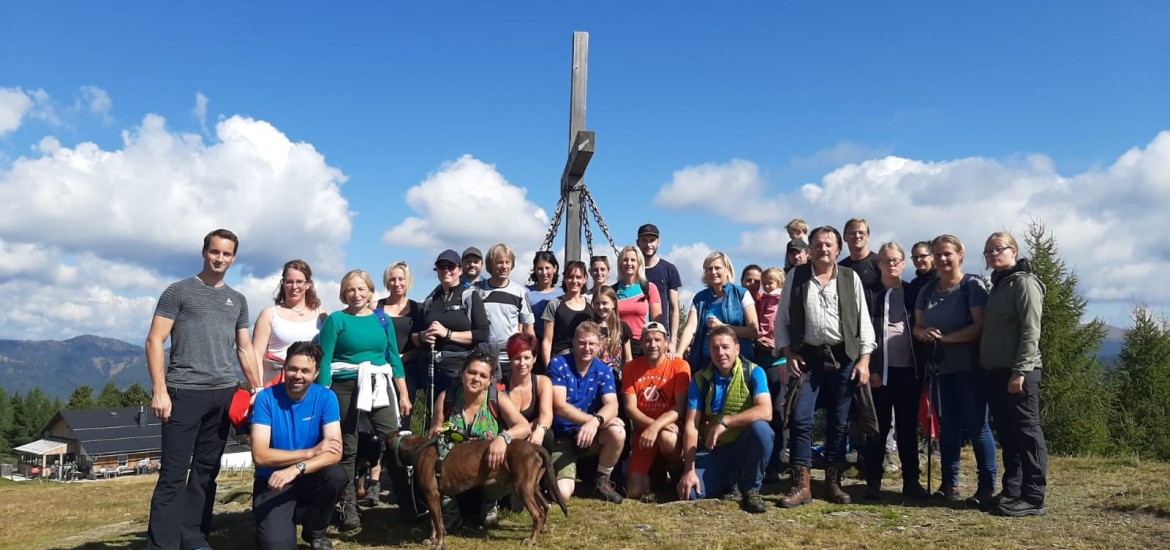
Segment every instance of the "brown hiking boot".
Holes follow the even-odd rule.
[[[851,497],[842,490],[840,483],[841,479],[841,475],[845,469],[843,465],[835,464],[825,468],[825,500],[835,504],[851,504]]]
[[[812,500],[810,485],[810,469],[806,466],[794,465],[792,469],[792,486],[786,497],[779,501],[779,505],[783,508],[789,509],[808,504]]]

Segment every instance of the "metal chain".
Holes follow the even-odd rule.
[[[552,221],[543,243],[539,250],[546,251],[550,251],[554,240],[559,228],[560,222],[564,208],[565,202],[565,196],[562,195],[556,206]]]
[[[592,232],[590,226],[587,213],[587,208],[586,203],[590,201],[587,200],[588,195],[583,188],[582,199],[580,206],[580,216],[583,229],[586,237],[587,249],[589,253],[589,259],[593,256]]]
[[[588,203],[600,229],[608,241],[614,253],[615,257],[619,255],[619,250],[614,241],[603,218],[602,217],[596,204],[587,188],[582,188],[582,204]],[[591,256],[592,254],[592,247],[590,246]],[[584,213],[582,217],[584,220]]]

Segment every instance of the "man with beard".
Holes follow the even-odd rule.
[[[636,499],[651,491],[650,480],[652,467],[678,467],[681,459],[679,425],[684,414],[687,394],[691,376],[689,365],[682,357],[668,357],[666,328],[662,323],[650,322],[645,325],[641,338],[644,355],[624,365],[621,398],[626,415],[633,422],[634,434],[631,441],[632,449],[628,465],[627,497]]]
[[[330,550],[333,543],[325,536],[334,505],[345,488],[347,477],[341,464],[342,444],[339,405],[335,393],[315,383],[323,350],[316,344],[300,341],[290,345],[284,367],[284,383],[269,388],[257,395],[252,415],[252,454],[256,470],[253,491],[253,510],[259,547],[266,549],[296,549],[296,524],[302,524],[302,539],[310,544],[312,550]]]
[[[645,271],[646,279],[657,287],[659,296],[664,298],[662,303],[663,323],[668,329],[667,340],[669,353],[673,354],[676,350],[677,340],[679,329],[679,290],[681,286],[681,278],[675,265],[657,255],[661,244],[659,230],[655,224],[644,224],[638,229],[637,246],[642,253],[645,261]]]

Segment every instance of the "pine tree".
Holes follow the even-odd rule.
[[[1043,361],[1041,401],[1041,416],[1049,449],[1059,454],[1101,454],[1111,451],[1109,426],[1110,408],[1113,400],[1111,389],[1105,382],[1105,371],[1097,359],[1097,353],[1106,334],[1104,322],[1097,318],[1082,324],[1087,301],[1078,291],[1079,278],[1059,256],[1056,239],[1039,220],[1029,223],[1025,241],[1031,252],[1030,262],[1034,273],[1045,286],[1040,347]]]
[[[19,446],[40,438],[43,430],[48,422],[59,409],[54,407],[54,403],[38,388],[34,388],[20,401],[19,414],[15,416],[15,423],[18,425],[21,437],[20,439],[11,441],[14,446]],[[13,399],[14,413],[17,409],[17,400]]]
[[[93,397],[93,391],[91,387],[87,385],[76,387],[69,400],[66,408],[71,410],[92,409],[97,408],[97,403]]]
[[[14,412],[11,399],[4,388],[0,387],[0,455],[6,456],[11,452],[12,446],[9,437],[12,431],[15,419]]]
[[[111,408],[123,406],[123,397],[122,393],[113,381],[108,381],[102,389],[97,399],[97,408]]]
[[[1167,320],[1155,318],[1144,306],[1135,306],[1133,313],[1134,325],[1125,331],[1123,348],[1118,358],[1114,375],[1118,387],[1115,409],[1117,413],[1113,429],[1115,439],[1124,450],[1144,456],[1162,459],[1170,459],[1170,325]]]
[[[152,396],[141,384],[135,383],[129,386],[122,394],[122,406],[149,406],[152,400]]]

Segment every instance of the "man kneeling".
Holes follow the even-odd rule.
[[[705,498],[738,489],[742,493],[741,508],[751,513],[764,513],[766,507],[759,493],[774,441],[774,434],[769,425],[772,412],[771,400],[764,369],[739,356],[740,348],[735,331],[725,324],[712,328],[709,337],[712,365],[693,375],[688,394],[683,453],[684,473],[678,485],[679,497],[683,499]],[[701,440],[703,451],[699,450]]]
[[[256,470],[253,492],[253,512],[259,546],[265,549],[296,549],[296,523],[302,524],[302,537],[314,550],[331,549],[332,545],[326,534],[333,508],[345,486],[348,477],[340,464],[342,449],[339,405],[335,393],[314,383],[323,352],[317,344],[297,341],[289,347],[284,368],[284,383],[268,388],[256,395],[252,418],[252,455]]]
[[[679,424],[684,415],[686,400],[691,377],[689,363],[680,357],[670,358],[667,354],[667,329],[662,323],[650,322],[645,325],[642,332],[641,345],[644,355],[623,366],[622,392],[621,396],[623,407],[634,426],[634,434],[631,442],[632,450],[628,465],[627,497],[636,499],[651,491],[650,476],[652,466],[667,467],[678,473],[681,462]]]

